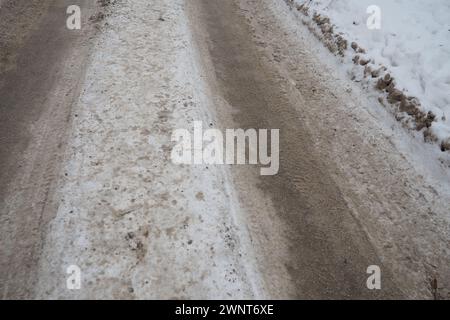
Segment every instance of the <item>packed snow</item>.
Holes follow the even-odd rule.
[[[199,73],[197,55],[191,36],[184,0],[169,1],[123,0],[115,6],[112,15],[108,16],[94,50],[92,61],[87,70],[82,94],[76,107],[77,115],[69,142],[65,165],[55,198],[59,204],[56,217],[50,224],[41,264],[37,294],[39,298],[100,299],[149,299],[198,298],[202,299],[235,297],[239,299],[259,297],[254,287],[259,280],[249,258],[243,262],[242,256],[248,257],[245,233],[239,226],[239,211],[226,167],[180,166],[170,162],[171,134],[177,128],[192,128],[194,119],[212,122],[209,112],[209,95]],[[71,265],[79,267],[82,272],[83,290],[67,291],[64,271]]]
[[[294,0],[299,5],[305,4],[309,6],[310,10],[329,17],[336,32],[343,35],[348,41],[357,43],[366,50],[368,58],[375,59],[375,63],[384,65],[394,77],[399,87],[404,89],[406,94],[416,97],[420,100],[424,112],[432,111],[436,116],[436,121],[432,127],[433,134],[440,140],[444,141],[450,138],[450,2],[446,0],[379,0],[375,1],[371,0]],[[379,29],[374,22],[375,12],[372,8],[375,4],[380,10]],[[371,28],[367,27],[369,21]]]

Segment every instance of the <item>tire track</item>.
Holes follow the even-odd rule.
[[[65,140],[71,126],[72,106],[78,97],[89,50],[89,37],[93,35],[93,28],[86,22],[97,5],[86,0],[68,1],[70,0],[26,1],[17,0],[2,2],[1,21],[1,42],[6,44],[2,61],[2,81],[0,85],[0,158],[2,163],[0,173],[1,190],[0,219],[0,294],[3,299],[33,298],[33,289],[37,279],[36,271],[43,245],[47,224],[55,214],[55,205],[51,200],[55,180],[59,172],[62,153],[65,147]],[[71,31],[66,28],[66,8],[73,3],[82,7],[83,29],[79,31]]]
[[[260,270],[266,277],[266,285],[272,296],[286,298],[384,298],[401,296],[388,271],[384,277],[384,289],[378,293],[370,292],[365,286],[366,276],[365,271],[370,264],[383,265],[363,230],[353,216],[337,186],[329,173],[330,169],[317,153],[316,138],[310,134],[307,123],[298,112],[296,106],[304,101],[289,81],[279,74],[273,64],[278,58],[264,55],[252,35],[255,31],[242,14],[238,1],[199,0],[193,18],[201,20],[199,28],[204,31],[197,41],[207,49],[202,51],[205,60],[211,59],[210,77],[216,79],[217,91],[232,108],[238,110],[233,116],[234,125],[247,129],[281,128],[280,137],[280,173],[275,177],[260,177],[257,184],[262,193],[271,200],[275,208],[274,221],[264,221],[261,212],[251,207],[247,207],[250,232],[255,243],[264,257],[259,259],[271,261],[279,259],[278,251],[286,251],[281,260],[282,269],[275,270],[269,266]],[[241,197],[255,186],[237,182],[241,185]],[[287,276],[294,289],[278,288]],[[279,242],[267,241],[278,236]]]

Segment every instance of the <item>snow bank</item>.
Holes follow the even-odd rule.
[[[441,142],[450,139],[450,2],[446,0],[423,1],[417,0],[360,0],[356,1],[348,0],[293,0],[297,6],[304,5],[308,7],[310,15],[315,12],[329,18],[335,32],[350,42],[355,42],[366,51],[366,57],[376,64],[386,66],[388,71],[396,80],[397,87],[404,91],[405,95],[418,98],[421,104],[420,109],[425,113],[431,112],[436,116],[435,121],[432,125],[431,131]],[[374,5],[380,7],[380,29],[368,29],[367,22],[372,13],[367,13],[369,7]]]

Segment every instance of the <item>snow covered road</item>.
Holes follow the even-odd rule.
[[[92,10],[105,12],[104,19],[90,19],[89,28],[77,33],[77,39],[92,39],[83,51],[71,46],[71,55],[56,54],[63,61],[51,70],[62,71],[74,54],[83,62],[72,77],[45,91],[44,113],[31,124],[19,117],[16,123],[33,128],[45,127],[47,134],[32,130],[30,136],[39,136],[42,144],[24,143],[24,148],[8,158],[6,146],[16,144],[10,127],[2,130],[2,157],[11,163],[25,161],[47,184],[30,186],[30,173],[21,166],[13,173],[7,165],[2,167],[3,190],[1,208],[0,292],[3,298],[132,299],[255,299],[449,298],[450,282],[449,210],[450,196],[448,159],[433,148],[416,140],[356,84],[334,65],[331,57],[283,1],[257,0],[118,0],[104,7],[91,8],[86,18],[100,16]],[[178,165],[171,162],[172,134],[176,129],[192,129],[195,121],[201,121],[205,127],[223,130],[230,128],[280,129],[280,172],[274,176],[260,176],[257,166]],[[376,265],[382,272],[382,290],[369,290],[366,284],[368,267]],[[2,117],[19,114],[26,102],[12,95],[12,104],[2,103]],[[81,288],[73,290],[67,284],[67,268],[75,266],[81,273]],[[61,114],[70,119],[62,125],[52,122],[51,106],[65,105]],[[8,82],[17,74],[13,71],[2,78],[1,91],[6,95]],[[56,94],[74,86],[78,88],[67,99]],[[56,10],[57,20],[47,20],[50,27],[63,21]],[[48,79],[32,73],[31,79],[48,83]],[[20,74],[25,66],[20,59],[15,69]],[[52,159],[44,169],[37,164],[47,161],[44,155]],[[32,190],[16,195],[25,186]],[[53,133],[58,141],[47,138]],[[34,196],[44,191],[45,197]]]

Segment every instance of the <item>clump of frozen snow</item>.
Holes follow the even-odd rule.
[[[418,110],[422,124],[418,126],[420,130],[429,125],[428,121],[430,114],[433,119],[430,130],[425,130],[425,137],[431,133],[434,139],[439,142],[443,150],[450,142],[450,3],[446,0],[423,1],[419,0],[380,0],[376,1],[368,0],[353,1],[349,0],[288,0],[291,4],[295,4],[298,9],[311,18],[323,33],[325,28],[324,42],[329,47],[326,35],[330,27],[337,41],[340,37],[353,44],[345,50],[351,50],[352,58],[357,54],[362,61],[357,61],[361,66],[369,65],[371,69],[364,68],[365,76],[369,70],[371,76],[375,78],[389,73],[395,80],[396,88],[403,92],[405,97],[416,98]],[[380,9],[380,29],[369,28],[366,23],[373,13],[368,13],[368,8],[375,5]],[[358,81],[362,79],[352,79]]]

